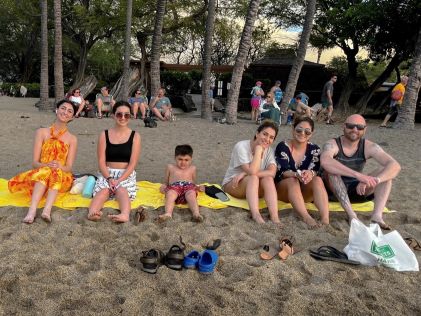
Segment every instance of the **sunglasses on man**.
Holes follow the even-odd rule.
[[[348,129],[353,130],[351,129],[357,128],[357,130],[361,131],[365,129],[366,127],[365,125],[359,124],[345,123],[345,127]]]

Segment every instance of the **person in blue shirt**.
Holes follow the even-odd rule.
[[[141,90],[137,89],[135,92],[135,96],[134,97],[130,97],[128,101],[132,108],[132,111],[134,118],[137,118],[138,111],[140,110],[141,114],[141,119],[144,120],[146,116],[146,114],[148,107],[147,103],[148,103],[147,99],[144,95],[143,97]]]
[[[283,97],[283,93],[280,87],[281,83],[280,79],[275,82],[275,85],[271,88],[270,92],[274,95],[274,98],[278,106],[280,105]]]
[[[172,113],[172,108],[171,103],[168,97],[165,97],[165,89],[161,88],[158,91],[157,96],[151,98],[150,108],[153,113],[157,116],[159,120],[164,121],[170,121]]]

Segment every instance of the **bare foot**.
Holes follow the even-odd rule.
[[[314,229],[322,227],[321,226],[317,221],[310,216],[307,217],[302,220],[307,224],[307,225],[310,229]]]
[[[88,213],[88,220],[95,221],[97,221],[101,219],[102,214],[103,214],[101,210],[97,211],[92,211]]]
[[[260,213],[255,213],[257,214],[251,214],[251,218],[256,222],[260,224],[264,224],[265,222],[263,218]]]
[[[161,223],[165,222],[173,218],[172,217],[170,214],[164,213],[166,214],[159,215],[158,218],[158,222]]]
[[[321,222],[322,226],[328,226],[330,224],[329,219],[321,219]]]
[[[41,218],[47,223],[51,223],[51,215],[48,213],[44,213],[44,211],[41,215]]]
[[[203,216],[199,214],[196,214],[192,216],[192,221],[195,222],[200,223],[204,221],[204,220]]]
[[[34,222],[36,215],[36,213],[28,212],[24,219],[23,218],[22,222],[28,224],[32,224]]]
[[[116,215],[108,215],[108,218],[112,221],[117,223],[121,223],[128,222],[129,220],[129,215],[127,214],[120,214]]]

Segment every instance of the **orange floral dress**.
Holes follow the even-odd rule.
[[[11,193],[20,192],[24,192],[31,195],[36,182],[40,182],[45,185],[48,189],[57,190],[61,193],[69,191],[72,185],[73,179],[72,173],[66,172],[58,168],[56,170],[46,166],[27,171],[19,174],[12,178],[8,182],[8,188]],[[67,130],[67,128],[60,130],[55,136],[53,126],[50,127],[50,138],[42,144],[40,163],[47,163],[54,160],[59,161],[61,165],[65,165],[69,149],[69,145],[59,139]]]

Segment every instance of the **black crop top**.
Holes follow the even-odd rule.
[[[135,130],[134,132],[133,130],[127,142],[122,144],[113,144],[109,141],[108,130],[105,130],[106,144],[106,149],[105,154],[106,158],[106,162],[124,162],[129,163],[130,161],[132,150],[133,139],[135,134]]]

